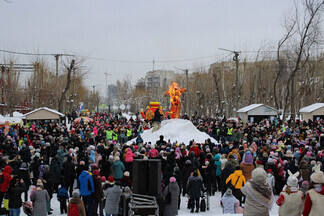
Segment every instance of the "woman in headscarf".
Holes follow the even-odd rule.
[[[271,208],[272,207],[273,195],[271,187],[266,183],[266,178],[267,176],[265,170],[261,168],[257,168],[252,171],[252,178],[251,180],[247,182],[245,186],[241,188],[242,194],[246,195],[246,199],[244,209],[244,214],[242,215],[253,216],[268,216]]]

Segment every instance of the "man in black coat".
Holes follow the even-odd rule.
[[[63,176],[63,180],[67,191],[69,191],[69,194],[71,198],[72,196],[73,186],[75,178],[75,165],[72,161],[72,157],[70,156],[68,156],[66,161],[62,164]]]
[[[188,189],[191,205],[191,213],[195,212],[194,211],[194,207],[196,204],[196,212],[199,212],[200,200],[201,194],[203,190],[204,190],[203,185],[201,178],[196,171],[194,171],[193,176],[189,177]]]

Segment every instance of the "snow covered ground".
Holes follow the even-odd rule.
[[[154,144],[159,140],[160,135],[164,135],[164,140],[168,141],[170,139],[171,143],[176,142],[180,143],[182,142],[188,145],[191,140],[195,140],[197,143],[201,143],[205,142],[205,140],[209,138],[213,141],[211,142],[217,143],[217,141],[209,136],[209,135],[205,133],[200,131],[193,125],[191,121],[182,119],[172,119],[168,120],[165,120],[161,122],[161,127],[159,130],[152,133],[153,129],[153,128],[144,131],[141,135],[142,139],[146,142],[150,142]],[[136,139],[134,139],[126,143],[129,144],[134,143]]]
[[[220,201],[221,195],[218,191],[215,195],[210,197],[210,210],[205,212],[199,212],[199,214],[195,213],[190,213],[190,211],[187,207],[187,197],[181,197],[181,206],[179,212],[179,216],[199,215],[212,216],[223,215],[222,213],[222,209],[220,205]],[[53,193],[53,197],[51,201],[51,206],[53,210],[54,210],[52,215],[67,215],[65,214],[60,214],[60,210],[59,206],[60,206],[55,193],[54,195]],[[275,203],[278,197],[276,196],[274,200],[274,204],[272,209],[270,213],[270,215],[278,215],[278,208],[279,208]],[[21,215],[25,215],[21,208]],[[243,214],[234,214],[237,216]]]

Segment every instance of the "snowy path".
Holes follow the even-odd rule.
[[[187,198],[185,197],[181,197],[181,206],[179,212],[179,216],[186,216],[199,215],[212,216],[223,215],[222,213],[222,209],[220,205],[220,201],[221,195],[219,191],[215,196],[210,197],[210,210],[205,212],[194,213],[190,213],[190,211],[187,207]],[[56,194],[53,194],[53,197],[51,201],[51,206],[53,210],[54,210],[52,215],[54,216],[59,215],[67,215],[65,214],[60,214],[59,203],[57,199]],[[273,207],[270,213],[270,215],[278,215],[278,206],[274,203]],[[25,215],[21,208],[21,215],[25,216]],[[275,202],[278,197],[276,196],[274,200]],[[237,216],[243,214],[234,214]]]

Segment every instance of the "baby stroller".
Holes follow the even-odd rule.
[[[9,211],[4,208],[0,208],[0,216],[6,215],[4,216],[9,216]]]
[[[33,210],[33,206],[31,202],[27,201],[28,202],[23,202],[22,205],[24,213],[28,216],[32,216]]]

